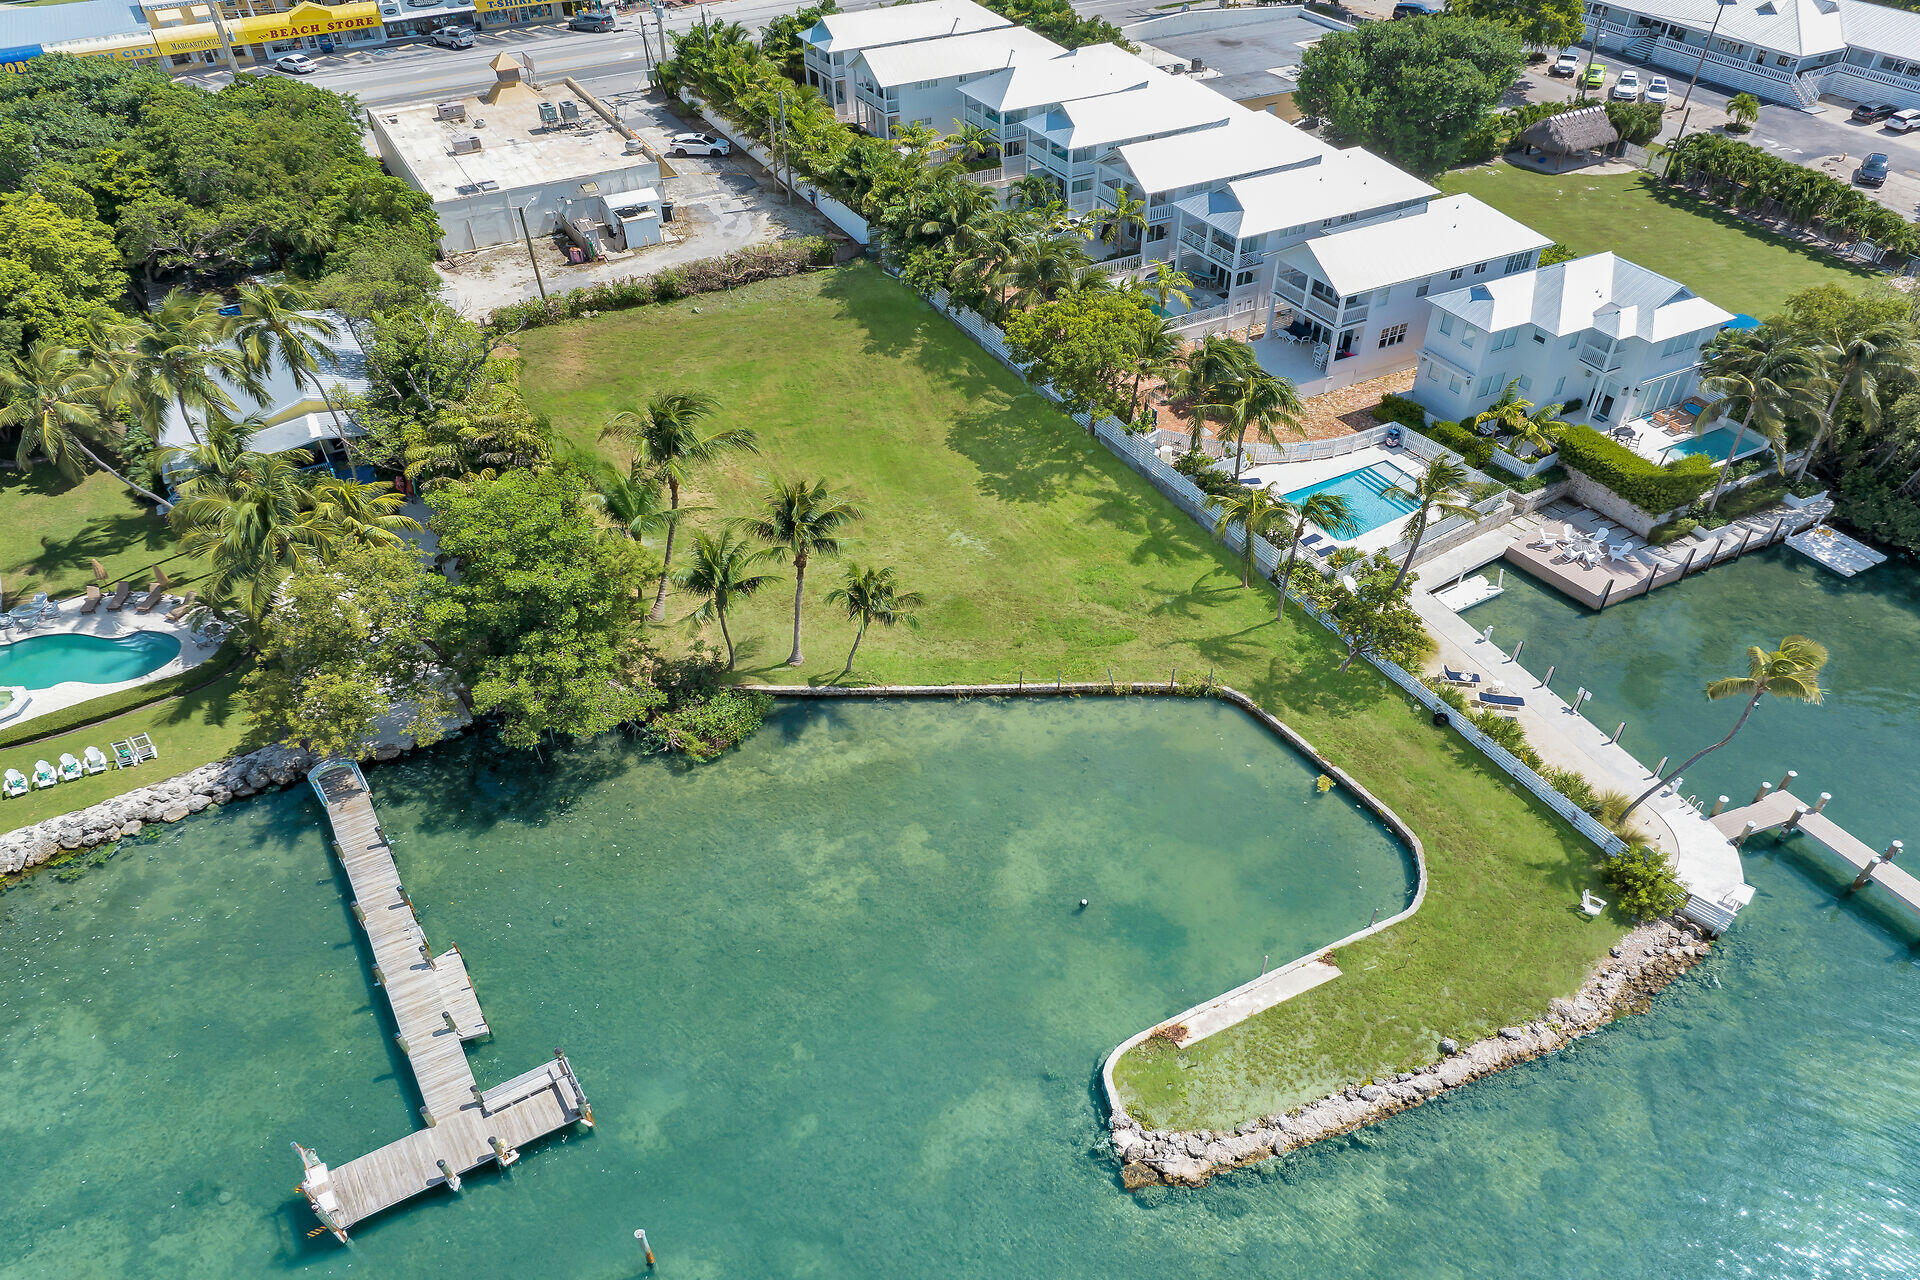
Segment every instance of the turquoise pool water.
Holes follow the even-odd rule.
[[[1721,427],[1681,441],[1664,450],[1664,458],[1669,461],[1685,456],[1702,455],[1716,461],[1725,461],[1733,451],[1736,432],[1732,428]],[[1765,438],[1749,430],[1741,446],[1742,456],[1765,448]]]
[[[118,638],[79,634],[31,635],[0,647],[0,685],[40,689],[66,682],[109,684],[136,679],[157,669],[180,655],[181,645],[175,637],[149,632],[138,632]]]
[[[1301,487],[1284,495],[1287,501],[1297,503],[1316,493],[1330,493],[1346,498],[1357,525],[1356,537],[1414,512],[1417,504],[1385,491],[1405,481],[1395,469],[1375,464],[1316,484]]]

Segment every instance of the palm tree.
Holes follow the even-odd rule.
[[[594,489],[588,500],[607,515],[615,527],[606,531],[610,536],[638,541],[665,530],[676,521],[696,512],[708,510],[704,507],[683,507],[671,511],[666,504],[666,494],[659,477],[646,469],[643,458],[635,457],[624,474],[603,462],[589,474]]]
[[[1162,378],[1173,369],[1182,349],[1182,341],[1166,317],[1154,314],[1144,317],[1136,334],[1133,354],[1134,374],[1128,402],[1128,422],[1134,421],[1139,411],[1139,397],[1141,382],[1147,374]]]
[[[1287,558],[1278,577],[1280,595],[1277,617],[1283,618],[1286,593],[1306,525],[1310,522],[1332,537],[1338,539],[1351,537],[1359,531],[1359,523],[1348,500],[1343,495],[1327,492],[1316,492],[1297,505],[1279,501],[1292,509],[1294,521]]]
[[[968,159],[975,159],[1000,150],[1001,142],[996,132],[982,125],[974,124],[962,124],[960,128],[946,137],[947,145]]]
[[[1705,692],[1710,701],[1744,696],[1747,700],[1736,723],[1724,738],[1696,752],[1642,793],[1621,815],[1622,823],[1636,808],[1703,757],[1727,745],[1742,728],[1762,698],[1769,695],[1818,705],[1823,698],[1819,675],[1829,656],[1825,646],[1797,633],[1784,638],[1779,649],[1770,651],[1751,645],[1747,652],[1749,671],[1746,676],[1725,678],[1708,683]]]
[[[1438,515],[1443,519],[1458,515],[1471,515],[1473,510],[1464,501],[1468,477],[1463,467],[1448,457],[1441,456],[1429,460],[1426,467],[1410,484],[1390,486],[1383,493],[1416,504],[1408,551],[1392,584],[1391,591],[1397,593],[1406,577],[1433,515]]]
[[[212,571],[205,581],[205,595],[234,600],[256,621],[265,616],[282,582],[307,557],[325,561],[349,533],[316,509],[305,478],[288,454],[244,453],[225,476],[195,475],[181,484],[181,499],[168,515],[185,553],[209,559]]]
[[[1241,526],[1243,535],[1242,562],[1242,588],[1250,588],[1254,561],[1254,537],[1263,537],[1284,526],[1295,511],[1292,505],[1274,497],[1265,486],[1238,486],[1235,491],[1224,494],[1214,501],[1221,512],[1214,524],[1214,535],[1224,540],[1229,528],[1236,523]]]
[[[752,548],[731,530],[722,530],[718,536],[696,531],[691,564],[674,575],[677,585],[703,600],[702,606],[690,616],[695,622],[718,621],[727,650],[729,671],[735,666],[735,649],[727,622],[727,611],[735,600],[747,598],[775,580],[774,575],[753,573],[755,566],[772,555],[769,550]]]
[[[1156,300],[1162,312],[1168,311],[1170,299],[1177,300],[1182,307],[1191,307],[1192,300],[1190,289],[1193,283],[1191,277],[1179,269],[1170,261],[1156,260],[1150,266],[1151,274],[1146,281],[1146,289]]]
[[[73,350],[42,340],[23,355],[15,355],[0,374],[0,427],[17,431],[16,463],[24,472],[37,452],[69,479],[78,479],[88,462],[165,511],[167,502],[106,464],[91,445],[110,431],[102,405],[107,388],[96,371],[83,366]]]
[[[776,479],[764,483],[760,513],[743,521],[749,532],[768,544],[775,560],[794,564],[796,579],[793,613],[793,646],[786,665],[797,666],[802,662],[802,601],[806,568],[813,555],[832,556],[841,551],[840,534],[862,515],[858,508],[828,488],[824,480],[797,478],[792,480]]]
[[[1279,440],[1274,431],[1275,425],[1283,425],[1296,432],[1301,432],[1299,416],[1302,405],[1293,384],[1262,369],[1256,368],[1239,376],[1228,386],[1226,399],[1213,407],[1225,410],[1234,433],[1235,451],[1234,478],[1238,481],[1244,462],[1246,437],[1251,430],[1258,439],[1277,445]]]
[[[340,542],[368,545],[397,545],[404,535],[421,531],[420,522],[400,512],[407,502],[407,497],[385,483],[356,481],[321,473],[311,484],[310,502],[317,520],[332,531],[324,540],[330,544],[336,536]]]
[[[1100,240],[1119,249],[1122,243],[1139,234],[1146,225],[1144,201],[1133,196],[1125,190],[1116,190],[1114,207],[1101,210],[1097,215]]]
[[[169,294],[136,334],[128,355],[136,400],[157,440],[161,436],[162,404],[173,402],[194,441],[203,437],[189,410],[237,412],[226,384],[244,385],[249,376],[239,351],[225,344],[231,332],[227,319],[219,315],[219,298],[178,290]]]
[[[1719,412],[1738,411],[1741,415],[1733,443],[1705,509],[1714,511],[1748,430],[1757,420],[1763,432],[1779,447],[1788,419],[1797,411],[1808,409],[1811,389],[1819,381],[1815,355],[1786,335],[1762,329],[1725,333],[1713,343],[1706,358],[1710,376],[1701,385],[1719,401],[1714,407]]]
[[[1192,406],[1192,424],[1188,447],[1190,452],[1199,448],[1207,411],[1219,402],[1225,389],[1233,385],[1235,381],[1259,368],[1248,344],[1212,333],[1187,351],[1181,362],[1182,367],[1175,379],[1175,391]]]
[[[642,409],[617,412],[602,434],[617,434],[629,440],[651,471],[667,484],[670,512],[677,513],[680,507],[680,491],[698,466],[716,461],[730,452],[758,452],[757,435],[749,428],[731,428],[702,433],[701,424],[717,409],[717,400],[702,391],[670,391],[657,394]],[[665,618],[665,595],[670,576],[677,514],[668,517],[661,575],[649,618],[655,622]]]
[[[347,439],[342,418],[321,375],[320,360],[333,352],[328,340],[338,338],[341,328],[323,315],[305,313],[316,305],[310,294],[294,285],[250,281],[238,287],[241,313],[233,334],[243,362],[256,377],[269,376],[276,366],[285,370],[302,392],[310,385],[317,388],[332,418],[337,437]]]
[[[903,624],[913,631],[919,628],[919,619],[911,610],[924,604],[924,598],[918,593],[901,589],[891,567],[863,567],[850,562],[845,569],[842,585],[831,590],[826,597],[828,604],[841,603],[848,618],[859,624],[841,676],[849,675],[858,649],[869,625],[876,622],[885,627]]]
[[[1793,478],[1796,484],[1803,479],[1813,457],[1829,434],[1842,397],[1850,394],[1859,405],[1863,424],[1870,428],[1878,424],[1881,408],[1879,392],[1882,379],[1898,377],[1920,362],[1920,350],[1910,329],[1894,324],[1877,324],[1852,334],[1835,334],[1832,339],[1816,348],[1815,353],[1825,366],[1825,380],[1831,385],[1831,396],[1818,420],[1816,434],[1803,455]]]

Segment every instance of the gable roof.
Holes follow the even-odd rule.
[[[866,65],[866,73],[881,89],[1050,60],[1065,53],[1057,44],[1023,27],[1014,26],[873,48],[862,51],[855,60]]]
[[[1152,70],[1151,65],[1113,44],[1085,46],[1045,61],[1022,60],[1014,66],[963,84],[961,94],[995,111],[1006,112],[1050,105],[1143,86]]]
[[[1551,243],[1546,237],[1471,196],[1458,195],[1432,201],[1423,212],[1327,234],[1281,251],[1281,262],[1312,268],[1341,295],[1349,295],[1399,283],[1429,277],[1456,267],[1498,260],[1519,252],[1542,248]]]
[[[1009,20],[969,0],[927,0],[917,4],[904,4],[824,16],[802,36],[803,41],[829,53],[861,50],[893,44],[1010,26]]]
[[[1842,50],[1848,42],[1841,13],[1842,0],[1612,0],[1615,9],[1681,24],[1703,34],[1718,21],[1717,38],[1802,56]]]
[[[1155,193],[1311,164],[1335,153],[1333,148],[1272,114],[1239,108],[1220,126],[1120,146],[1120,157],[1144,192]]]
[[[1070,148],[1119,144],[1222,123],[1241,108],[1197,82],[1172,76],[1149,66],[1147,82],[1137,88],[1061,104],[1042,117],[1028,119],[1027,126],[1058,145]]]
[[[1883,53],[1913,55],[1920,47],[1920,13],[1900,10],[1862,0],[1838,0],[1840,16],[1847,43],[1851,46]]]
[[[1298,225],[1311,228],[1327,219],[1382,211],[1411,202],[1424,201],[1438,194],[1438,189],[1358,147],[1332,153],[1311,164],[1238,180],[1177,202],[1177,208],[1227,233],[1244,238]]]
[[[1435,309],[1449,312],[1490,333],[1528,323],[1555,336],[1567,336],[1592,329],[1615,338],[1632,336],[1652,343],[1724,324],[1734,317],[1677,282],[1611,253],[1599,253],[1433,296],[1430,300]]]

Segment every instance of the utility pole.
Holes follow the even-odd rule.
[[[525,213],[525,206],[516,208],[523,231],[523,236],[536,279],[536,283],[543,302],[548,301],[542,276],[536,258]]]
[[[1714,20],[1698,58],[1681,107],[1683,114],[1682,122],[1673,144],[1669,149],[1669,160],[1662,180],[1670,180],[1678,149],[1686,134],[1686,127],[1690,117],[1690,100],[1703,68],[1705,58],[1712,46],[1719,23],[1728,5],[1723,3],[1717,6]]]
[[[783,89],[779,94],[781,133],[787,171],[786,192],[786,201],[790,206],[793,196],[793,171],[791,159],[787,99]]]

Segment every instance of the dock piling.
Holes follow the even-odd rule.
[[[1662,776],[1670,759],[1668,756],[1663,756],[1652,772],[1655,778]]]
[[[1609,745],[1617,744],[1626,726],[1626,722],[1623,721],[1618,724],[1614,733],[1609,740]]]
[[[1548,668],[1545,676],[1540,682],[1539,688],[1548,688],[1556,670],[1556,664],[1550,664]]]
[[[1508,660],[1516,663],[1524,645],[1524,639],[1517,642]]]
[[[461,1190],[462,1184],[461,1180],[455,1172],[451,1170],[444,1158],[436,1160],[436,1164],[441,1172],[446,1183],[450,1190],[457,1193]]]
[[[1856,893],[1867,885],[1873,879],[1873,871],[1879,864],[1881,860],[1877,855],[1869,859],[1865,866],[1851,883],[1847,891],[1850,894]]]
[[[1723,812],[1729,802],[1729,798],[1725,795],[1719,795],[1709,814],[1710,817],[1717,817]]]
[[[1596,607],[1596,611],[1604,610],[1608,603],[1612,589],[1615,584],[1615,579],[1609,576],[1604,585],[1601,599]]]
[[[1774,789],[1778,791],[1791,790],[1791,785],[1798,777],[1797,771],[1789,769]]]
[[[1773,784],[1763,782],[1755,794],[1753,803],[1758,804],[1774,791]]]
[[[1736,850],[1742,848],[1747,839],[1752,835],[1756,828],[1756,824],[1752,821],[1747,821],[1733,843]]]
[[[1821,792],[1812,808],[1811,812],[1816,813],[1821,813],[1831,798],[1831,793]]]

